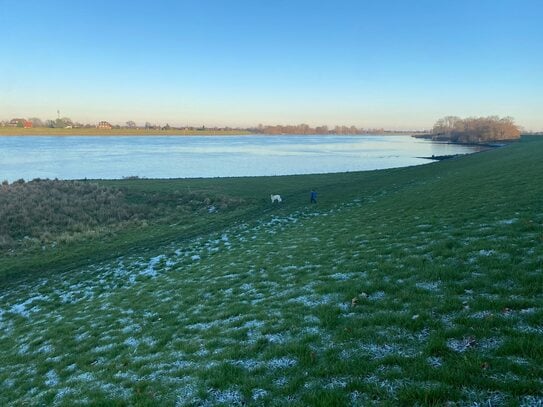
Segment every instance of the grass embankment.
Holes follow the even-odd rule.
[[[179,130],[171,129],[167,130],[155,129],[116,129],[80,128],[30,128],[6,127],[0,127],[0,136],[22,136],[26,135],[39,136],[95,136],[146,136],[161,135],[165,136],[184,135],[246,135],[253,134],[247,131],[233,130],[217,130],[207,129],[185,130]]]
[[[250,222],[273,213],[286,214],[307,204],[310,188],[326,191],[331,196],[321,199],[320,206],[326,208],[339,202],[335,197],[348,199],[359,195],[361,189],[355,185],[362,182],[368,191],[386,186],[386,182],[371,180],[371,173],[353,173],[278,177],[251,177],[216,179],[189,179],[167,180],[139,179],[81,181],[33,181],[0,186],[0,215],[0,281],[19,277],[34,273],[75,269],[80,266],[91,264],[110,258],[151,249],[175,240],[181,241],[239,223]],[[270,194],[280,192],[283,198],[283,205],[270,205]]]
[[[509,147],[425,166],[361,173],[290,177],[171,181],[111,181],[104,184],[136,194],[163,193],[190,188],[209,195],[226,194],[244,200],[237,215],[215,224],[205,215],[201,221],[209,226],[189,238],[164,235],[164,243],[157,246],[151,233],[147,250],[141,240],[138,250],[118,258],[42,277],[35,275],[5,285],[0,298],[0,403],[72,405],[78,403],[149,405],[490,405],[541,405],[543,401],[543,276],[542,272],[543,250],[543,142],[525,140]],[[285,195],[284,205],[271,206],[268,196],[271,192]],[[308,205],[308,190],[313,187],[319,191],[319,204]]]
[[[0,189],[0,279],[15,278],[35,272],[42,273],[53,270],[72,269],[83,264],[89,264],[134,250],[141,250],[141,246],[157,245],[174,237],[205,231],[216,221],[223,222],[240,212],[244,213],[251,205],[239,198],[215,193],[208,194],[200,190],[191,190],[182,184],[173,183],[165,190],[159,188],[161,181],[137,182],[137,188],[129,181],[120,183],[118,189],[116,181],[107,182],[75,181],[34,180],[29,182],[18,181],[11,184],[4,183]]]

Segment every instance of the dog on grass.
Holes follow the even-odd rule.
[[[273,203],[276,202],[281,203],[282,201],[282,199],[280,195],[272,195],[274,194],[270,195],[271,199],[272,204]]]

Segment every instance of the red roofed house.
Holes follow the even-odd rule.
[[[98,129],[105,129],[110,130],[112,129],[112,125],[106,121],[100,121],[98,125],[97,126]]]
[[[17,118],[19,119],[13,119],[9,122],[8,126],[13,127],[32,128],[32,122],[25,119],[21,119]]]

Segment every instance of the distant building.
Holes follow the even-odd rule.
[[[98,125],[97,126],[98,129],[102,129],[111,130],[113,126],[109,123],[106,121],[100,121]]]
[[[17,127],[28,128],[32,128],[32,122],[25,119],[17,118],[16,119],[12,119],[8,124],[9,127]]]

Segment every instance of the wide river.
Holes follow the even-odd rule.
[[[296,135],[274,136],[252,135],[248,136],[31,136],[16,136],[0,137],[0,180],[13,181],[22,178],[26,180],[37,178],[80,179],[112,179],[134,176],[153,178],[175,178],[276,175],[342,172],[391,168],[424,164],[432,162],[421,157],[468,153],[479,151],[477,147],[438,143],[403,135],[374,135],[354,136],[336,135],[318,136]]]

